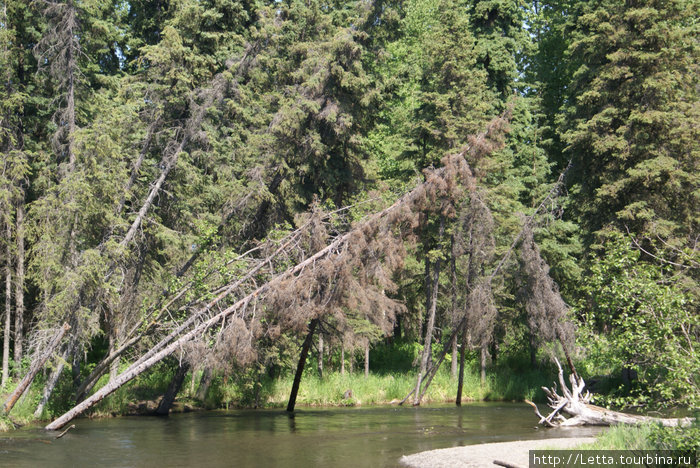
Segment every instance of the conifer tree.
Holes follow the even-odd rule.
[[[592,233],[609,226],[620,231],[653,238],[657,235],[678,245],[684,245],[696,237],[698,230],[698,180],[697,162],[700,149],[697,127],[698,113],[698,62],[697,23],[688,19],[698,16],[698,2],[642,0],[624,3],[602,1],[582,2],[572,33],[573,38],[568,57],[581,63],[574,74],[567,113],[567,122],[563,127],[568,154],[572,157],[578,213],[588,233]]]

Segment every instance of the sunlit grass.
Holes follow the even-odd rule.
[[[595,442],[577,447],[577,449],[588,450],[651,450],[656,449],[650,441],[650,437],[654,428],[651,425],[631,426],[620,425],[609,428],[598,437]]]

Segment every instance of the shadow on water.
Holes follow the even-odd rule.
[[[258,410],[216,411],[173,415],[167,418],[129,417],[95,420],[78,420],[75,428],[60,440],[53,440],[38,427],[0,434],[0,466],[25,467],[47,466],[56,467],[90,466],[113,467],[258,467],[262,466],[283,467],[354,467],[358,466],[387,467],[397,466],[401,455],[427,450],[473,444],[524,439],[589,436],[597,432],[593,428],[536,429],[536,416],[525,404],[509,403],[474,403],[457,408],[451,405],[411,407],[301,408],[292,417],[282,410]]]

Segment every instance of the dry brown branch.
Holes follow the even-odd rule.
[[[545,425],[549,427],[582,425],[612,425],[619,424],[638,425],[648,423],[657,423],[667,427],[686,426],[692,424],[693,418],[660,418],[629,414],[610,410],[590,404],[591,397],[588,392],[584,393],[585,383],[583,379],[574,375],[569,375],[570,385],[566,384],[563,371],[559,361],[555,358],[558,369],[558,379],[563,396],[558,394],[556,383],[550,388],[542,387],[548,398],[548,404],[552,411],[544,418],[534,403],[525,401],[534,407],[536,415],[540,418],[539,424]],[[567,419],[561,413],[567,413],[571,417]],[[556,418],[557,422],[552,421]]]
[[[364,291],[389,290],[393,285],[385,281],[391,275],[381,275],[378,282],[376,274],[384,268],[391,270],[401,266],[403,238],[417,226],[417,213],[436,207],[435,201],[449,199],[460,195],[460,184],[474,190],[474,179],[464,157],[469,148],[460,154],[446,156],[443,160],[444,167],[426,173],[426,181],[385,209],[368,217],[303,261],[277,275],[217,314],[195,326],[191,330],[149,357],[138,361],[107,385],[47,426],[47,430],[59,429],[77,415],[84,411],[182,346],[233,315],[248,322],[251,314],[247,305],[262,298],[269,304],[273,304],[276,314],[284,314],[285,310],[294,311],[290,324],[305,325],[310,320],[351,300],[364,301],[363,297],[348,296],[347,292],[359,288]],[[390,323],[393,319],[393,310],[371,316],[380,323]],[[375,306],[380,294],[373,294],[371,299],[363,304]],[[487,130],[487,134],[503,123],[495,122]],[[210,307],[206,307],[193,315],[200,317]],[[441,205],[436,205],[440,213],[445,208]]]

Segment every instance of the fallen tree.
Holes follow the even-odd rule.
[[[558,369],[558,379],[563,395],[559,395],[556,382],[551,388],[543,387],[548,399],[548,405],[552,410],[546,417],[541,414],[536,404],[528,400],[525,401],[534,408],[536,415],[540,418],[539,424],[550,427],[590,425],[607,426],[619,424],[636,425],[648,423],[656,423],[667,427],[686,426],[692,424],[693,418],[662,418],[630,414],[611,410],[591,404],[591,394],[585,390],[585,384],[584,379],[573,374],[569,374],[570,388],[566,384],[562,368],[559,361],[555,359]],[[566,418],[562,413],[566,413],[571,418]]]
[[[210,304],[191,314],[194,319],[186,321],[193,326],[187,333],[180,327],[105,386],[45,427],[46,430],[56,430],[177,350],[182,351],[188,343],[216,326],[245,326],[247,321],[256,321],[256,304],[265,296],[274,305],[275,313],[292,308],[299,310],[291,322],[308,324],[310,320],[342,308],[342,300],[348,300],[348,292],[354,289],[362,290],[365,297],[352,297],[355,306],[375,306],[390,286],[388,275],[380,270],[379,257],[392,270],[401,266],[397,253],[417,225],[417,214],[431,206],[440,211],[439,200],[459,196],[462,185],[473,186],[474,179],[465,158],[466,152],[479,153],[494,146],[489,142],[501,139],[505,119],[495,119],[484,133],[471,139],[469,147],[460,153],[446,156],[443,161],[444,167],[426,172],[426,180],[404,195],[390,206],[369,216],[310,256],[272,277],[227,307],[207,318],[206,313],[212,312]],[[392,310],[384,309],[381,319],[386,321]],[[295,294],[300,284],[304,291]]]
[[[10,412],[20,397],[30,385],[47,360],[53,353],[60,343],[63,337],[70,327],[66,322],[56,332],[51,340],[43,351],[39,353],[38,357],[34,359],[29,370],[23,379],[13,392],[7,399],[3,405],[2,412],[6,414]]]

